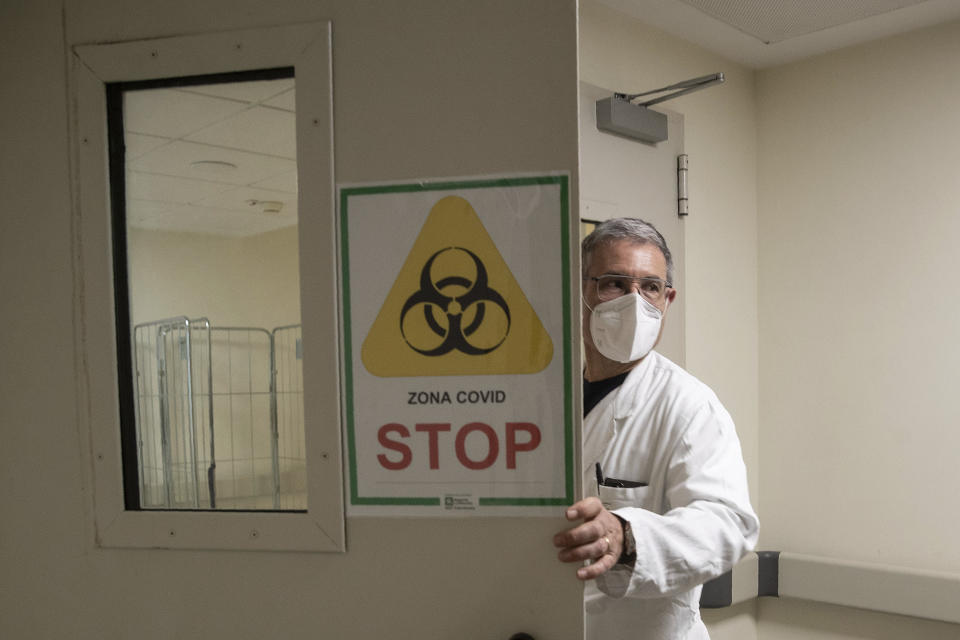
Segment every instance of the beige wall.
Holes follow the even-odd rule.
[[[90,471],[79,417],[89,411],[74,379],[84,352],[82,325],[73,323],[83,292],[73,271],[76,236],[70,180],[67,47],[78,42],[103,42],[330,19],[333,25],[335,160],[338,181],[347,182],[519,172],[570,171],[576,203],[577,138],[576,15],[573,2],[450,2],[446,0],[382,3],[329,0],[240,1],[12,0],[0,3],[0,129],[4,211],[0,218],[0,453],[0,638],[371,638],[468,637],[464,625],[486,637],[508,637],[535,617],[556,638],[579,638],[579,606],[555,610],[558,590],[572,603],[579,603],[580,588],[569,569],[558,562],[548,540],[563,520],[544,517],[526,527],[537,535],[516,535],[517,518],[422,522],[415,519],[347,519],[348,554],[261,553],[98,549],[94,544]],[[464,578],[479,559],[502,578],[498,586]],[[521,600],[511,590],[531,577],[530,566],[541,567],[540,580]],[[543,96],[550,96],[552,109],[543,109]],[[438,606],[445,596],[457,605]]]
[[[956,455],[960,447],[960,411],[954,401],[960,346],[955,338],[960,312],[956,241],[960,231],[960,116],[956,106],[960,100],[960,22],[853,48],[758,74],[760,157],[761,466],[765,545],[801,553],[960,573],[960,553],[955,532],[960,523]]]
[[[139,323],[185,315],[191,318],[206,317],[216,326],[240,326],[268,328],[300,323],[297,230],[296,226],[247,237],[226,237],[203,234],[132,230],[128,233],[130,292],[133,323]]]
[[[954,534],[960,522],[956,454],[960,447],[960,413],[954,401],[960,346],[955,337],[960,311],[956,243],[960,226],[956,205],[960,200],[960,119],[956,106],[960,98],[960,24],[954,23],[844,50],[758,74],[760,160],[759,167],[761,502],[766,547],[822,556],[960,574],[960,551]],[[762,638],[942,638],[960,636],[959,626],[789,601],[760,604]]]

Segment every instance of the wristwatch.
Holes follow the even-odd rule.
[[[616,514],[612,514],[620,521],[623,535],[622,550],[621,554],[616,564],[629,565],[633,565],[636,560],[636,542],[629,522]]]

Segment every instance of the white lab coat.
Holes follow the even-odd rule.
[[[729,570],[756,542],[759,524],[749,500],[745,468],[734,423],[713,392],[704,384],[660,354],[653,351],[632,370],[619,388],[606,395],[584,420],[584,494],[598,495],[606,507],[630,523],[637,546],[637,560],[633,569],[619,565],[585,587],[587,640],[697,640],[710,638],[698,614],[701,584]],[[595,465],[599,461],[605,477],[648,484],[637,488],[598,487]]]

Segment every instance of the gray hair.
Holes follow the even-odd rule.
[[[666,277],[669,284],[673,284],[673,262],[672,255],[663,237],[652,224],[638,218],[617,218],[600,222],[590,234],[581,243],[581,259],[582,273],[585,277],[589,260],[593,252],[599,245],[621,240],[625,240],[640,244],[652,244],[662,251],[667,267]]]

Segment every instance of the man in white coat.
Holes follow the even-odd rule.
[[[698,612],[701,584],[729,570],[756,542],[759,524],[749,501],[745,468],[733,421],[710,388],[652,349],[659,339],[663,319],[677,292],[672,286],[673,268],[671,255],[661,234],[643,220],[626,218],[601,222],[582,244],[584,372],[584,499],[567,509],[567,520],[580,522],[554,537],[561,561],[579,563],[576,576],[585,581],[587,640],[646,639],[661,640],[701,640],[709,637]]]

